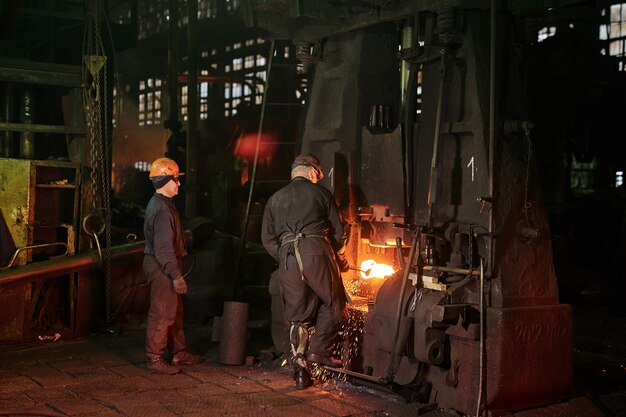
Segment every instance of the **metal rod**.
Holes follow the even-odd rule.
[[[268,92],[270,87],[270,80],[273,61],[276,45],[276,41],[272,40],[270,47],[269,58],[268,62],[266,80],[261,107],[261,111],[257,135],[253,165],[246,208],[245,221],[240,240],[240,245],[235,278],[235,283],[233,291],[233,297],[237,296],[241,275],[243,260],[245,253],[245,247],[252,203],[252,199],[255,186],[261,140],[267,103]]]
[[[458,268],[439,266],[432,265],[428,265],[423,267],[424,270],[437,271],[446,272],[450,272],[459,274],[463,274],[475,276],[479,276],[482,272],[472,269]]]
[[[0,122],[0,131],[19,132],[32,132],[47,133],[70,134],[84,134],[86,128],[65,126],[50,125],[27,123],[8,123]]]
[[[394,341],[392,354],[391,356],[390,365],[387,372],[389,381],[393,381],[395,374],[397,371],[395,362],[396,360],[396,345],[398,341],[397,339],[400,331],[402,315],[402,307],[404,303],[404,296],[409,274],[418,243],[420,234],[419,232],[420,228],[416,228],[413,233],[411,248],[409,254],[403,273],[399,298],[396,310],[396,323],[394,331],[394,336],[392,340]]]
[[[485,298],[484,285],[484,267],[483,260],[481,257],[480,266],[480,301],[479,312],[480,322],[479,363],[479,387],[476,412],[476,417],[480,417],[481,409],[483,402],[485,381],[484,376],[485,371],[484,367],[485,353],[485,343],[484,324],[485,320],[484,313]]]
[[[99,257],[96,251],[91,251],[80,255],[70,256],[60,259],[50,260],[30,263],[26,265],[10,269],[0,270],[0,286],[11,284],[24,281],[36,281],[51,278],[73,272],[95,268],[100,268],[100,262]],[[141,241],[117,246],[111,248],[111,260],[123,260],[143,253],[145,245],[145,241]]]
[[[331,372],[339,373],[344,374],[349,376],[378,384],[385,385],[385,379],[380,377],[376,377],[344,369],[338,368],[334,368],[329,366],[323,365],[322,368]]]
[[[7,266],[0,268],[0,270],[4,269],[13,268],[13,263],[19,254],[21,252],[25,250],[42,248],[46,247],[57,246],[64,246],[66,251],[62,254],[55,256],[63,256],[67,255],[68,251],[68,245],[64,242],[56,242],[54,243],[49,243],[39,244],[21,247],[16,250],[10,260]]]
[[[492,198],[491,207],[488,213],[488,248],[487,271],[487,276],[493,277],[493,264],[495,256],[494,239],[494,188],[495,166],[495,84],[496,36],[496,0],[491,0],[490,15],[490,63],[489,108],[489,157],[488,161],[489,165],[488,169],[489,193],[489,197]]]

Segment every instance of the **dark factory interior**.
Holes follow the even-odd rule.
[[[0,0],[0,415],[146,415],[110,406],[106,412],[68,410],[35,400],[28,390],[47,388],[34,376],[20,389],[27,373],[13,359],[42,363],[45,352],[69,348],[100,340],[121,351],[143,341],[150,294],[142,271],[146,206],[155,191],[148,177],[152,161],[164,156],[173,159],[185,173],[175,204],[182,218],[189,255],[182,260],[189,291],[183,297],[185,327],[195,353],[205,355],[205,364],[184,374],[197,377],[211,362],[283,372],[290,348],[282,307],[278,265],[261,244],[262,217],[269,197],[290,182],[291,163],[299,153],[315,153],[325,172],[320,184],[333,194],[346,228],[345,255],[351,269],[341,275],[350,298],[349,319],[336,344],[344,369],[319,371],[325,377],[397,396],[413,406],[411,414],[393,414],[382,407],[365,412],[319,410],[319,415],[542,416],[626,416],[626,138],[620,122],[626,118],[626,2],[582,0]],[[291,415],[277,405],[242,413],[225,411],[221,415]],[[168,409],[163,415],[193,415]],[[195,415],[214,415],[199,407]],[[132,364],[143,370],[141,357]]]

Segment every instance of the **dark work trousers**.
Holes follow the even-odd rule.
[[[183,330],[183,312],[181,296],[174,291],[172,280],[166,275],[162,271],[155,258],[149,255],[145,255],[143,263],[143,271],[150,289],[150,305],[147,319],[146,332],[146,354],[149,360],[156,360],[164,356],[166,349],[173,355],[186,349],[186,342]]]
[[[294,255],[287,255],[286,260],[286,268],[282,267],[279,271],[283,293],[285,319],[290,322],[310,323],[315,326],[315,332],[310,341],[308,352],[323,356],[327,356],[331,354],[333,343],[344,317],[345,302],[343,293],[339,294],[334,284],[332,268],[336,268],[334,262],[330,261],[327,255],[302,255],[305,277],[303,281],[296,259]]]

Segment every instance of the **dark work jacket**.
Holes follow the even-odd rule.
[[[155,258],[164,273],[172,279],[182,276],[181,269],[181,258],[187,255],[184,238],[184,234],[179,214],[172,200],[165,196],[155,193],[146,207],[144,225],[145,246],[144,253]]]
[[[328,252],[328,245],[335,253],[343,246],[345,239],[343,225],[334,199],[330,191],[318,184],[314,184],[304,177],[297,177],[269,198],[264,213],[261,238],[264,246],[270,255],[278,261],[287,253],[293,253],[293,243],[288,243],[281,246],[281,242],[300,233],[311,236],[324,234],[327,239],[302,239],[299,244],[301,255],[320,255]]]
[[[287,185],[270,197],[265,209],[262,228],[262,241],[266,249],[279,263],[279,275],[282,288],[284,292],[283,297],[285,319],[289,321],[311,322],[317,320],[317,326],[325,327],[333,327],[345,320],[345,307],[347,298],[336,259],[336,252],[344,245],[344,229],[333,195],[327,189],[302,177],[296,177]],[[295,242],[290,242],[294,237],[301,233],[305,236],[298,241],[302,270],[296,262]],[[325,306],[325,311],[331,311],[332,315],[325,314],[323,319],[317,318],[319,302]],[[310,291],[302,287],[301,282],[305,282]]]

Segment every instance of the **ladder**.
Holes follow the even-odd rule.
[[[252,208],[255,192],[259,186],[264,186],[273,192],[290,182],[291,163],[299,150],[296,128],[298,124],[293,122],[292,118],[301,116],[303,106],[301,102],[296,102],[293,90],[290,98],[285,96],[284,90],[282,100],[280,92],[274,87],[274,83],[278,84],[283,82],[286,74],[296,76],[294,64],[276,62],[280,56],[285,57],[284,53],[288,41],[272,40],[269,50],[267,69],[255,148],[254,160],[252,165],[244,223],[241,235],[237,261],[235,283],[233,293],[234,299],[238,296],[243,274],[243,263],[247,254],[265,254],[265,251],[247,252],[246,245],[251,219],[261,220],[262,213],[252,213]],[[282,137],[277,137],[270,141],[264,139],[264,129],[267,130],[268,119],[272,122],[278,121],[289,129],[288,134],[283,133],[285,129],[279,129]],[[259,157],[261,146],[269,146],[275,149],[274,157],[271,165],[264,170],[259,163]],[[278,118],[272,117],[277,115],[283,116]]]

